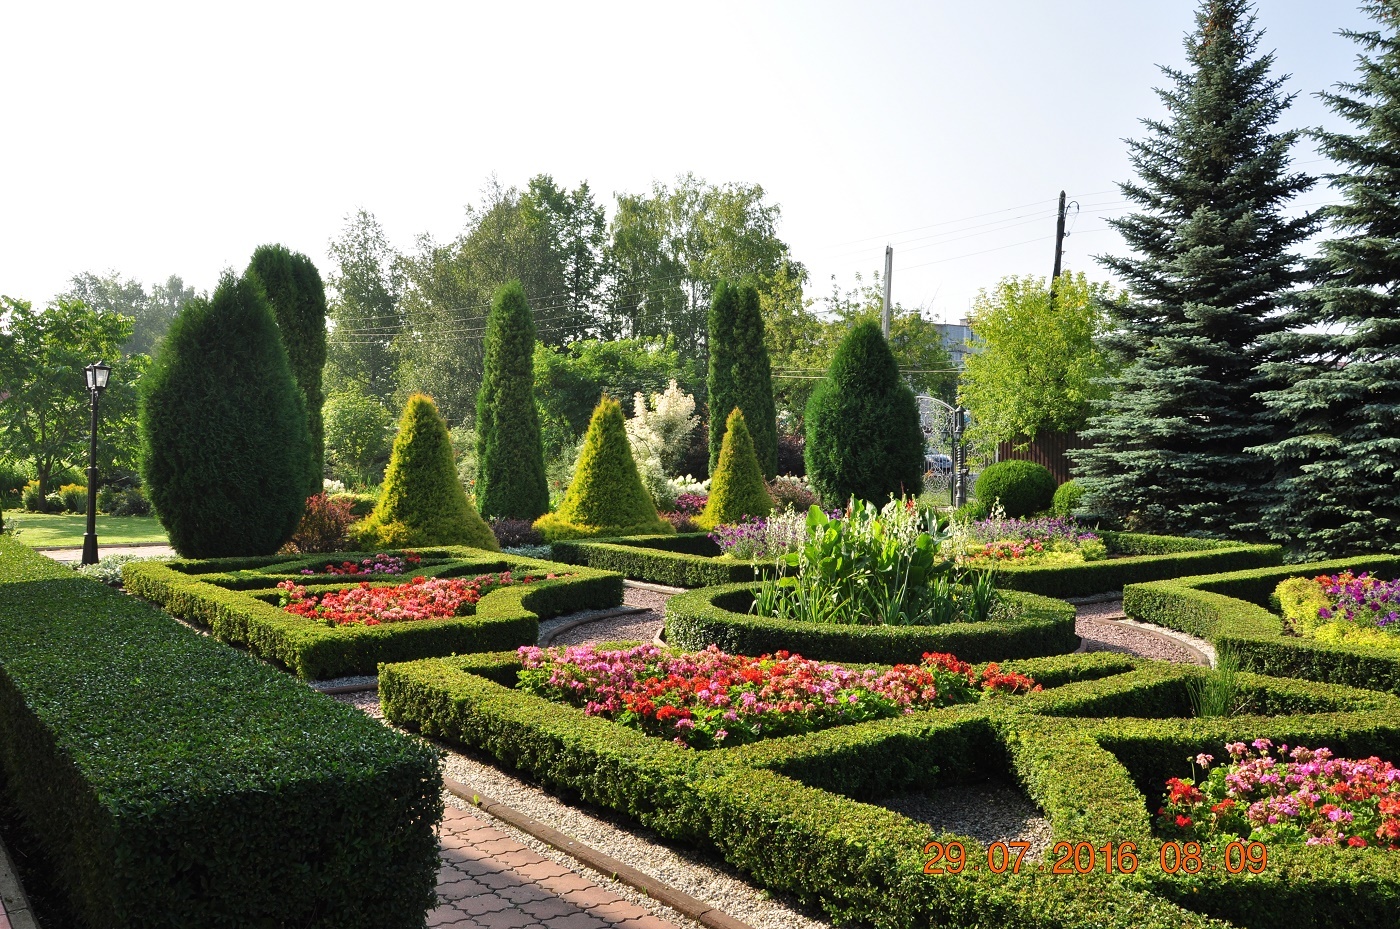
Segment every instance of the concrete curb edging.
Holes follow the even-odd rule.
[[[0,925],[7,926],[11,929],[40,929],[39,925],[22,886],[19,881],[13,862],[4,844],[0,841]]]
[[[666,885],[648,875],[573,839],[568,836],[529,817],[479,794],[464,784],[445,777],[444,785],[449,791],[469,804],[574,858],[591,869],[638,890],[655,900],[700,923],[708,929],[752,929],[748,926],[700,900]]]

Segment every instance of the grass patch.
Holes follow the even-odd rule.
[[[12,522],[19,531],[18,540],[33,548],[77,548],[82,546],[86,527],[86,516],[77,514],[37,514],[24,512],[6,511],[5,519]],[[156,517],[116,517],[99,515],[96,520],[96,528],[99,545],[130,544],[169,545],[167,534]]]

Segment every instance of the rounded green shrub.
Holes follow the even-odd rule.
[[[728,416],[718,465],[712,476],[710,491],[705,509],[693,520],[698,527],[708,531],[721,524],[736,523],[746,518],[765,516],[772,512],[774,501],[767,488],[742,411],[736,406]]]
[[[259,283],[226,275],[210,298],[191,301],[173,321],[149,372],[141,380],[140,424],[143,486],[177,553],[192,558],[274,554],[294,533],[304,510],[312,449],[302,395],[294,379],[272,314]]]
[[[420,393],[410,397],[402,415],[378,501],[370,516],[350,529],[351,544],[359,550],[446,545],[463,545],[494,551],[500,550],[494,536],[469,499],[458,478],[447,426],[430,397]]]
[[[1071,479],[1058,487],[1053,495],[1051,507],[1052,516],[1061,517],[1071,516],[1074,510],[1080,506],[1084,493],[1083,487]]]
[[[321,492],[324,466],[324,440],[322,409],[324,403],[323,374],[327,356],[327,338],[326,327],[327,304],[323,282],[311,258],[280,245],[268,244],[255,250],[244,276],[261,284],[274,316],[293,375],[302,394],[312,445],[312,454],[307,471],[306,496]]]
[[[550,542],[572,538],[675,533],[671,524],[659,518],[654,502],[642,483],[625,430],[624,418],[620,404],[605,395],[595,409],[580,452],[573,479],[559,509],[536,520],[533,526]]]
[[[1033,462],[1012,459],[996,463],[983,470],[974,485],[977,499],[990,507],[999,501],[1007,516],[1013,518],[1022,518],[1047,509],[1051,506],[1056,490],[1056,482],[1051,472],[1044,466]]]
[[[727,428],[726,411],[737,408],[743,411],[759,465],[766,480],[772,480],[777,474],[777,430],[770,361],[765,342],[764,327],[758,291],[752,284],[731,285],[722,281],[716,289],[708,317],[708,343],[710,350],[707,385],[710,412],[709,433],[709,468],[711,475],[717,469]]]
[[[520,281],[512,281],[496,290],[485,332],[484,376],[477,398],[477,500],[481,513],[487,517],[532,521],[549,511],[549,497],[539,419],[535,403],[533,357],[536,328]]]
[[[917,402],[911,389],[900,378],[897,364],[876,322],[866,322],[856,325],[839,346],[825,378],[807,403],[805,456],[808,482],[828,506],[842,506],[853,497],[879,504],[893,495],[917,495],[922,488],[925,440],[922,432]]]

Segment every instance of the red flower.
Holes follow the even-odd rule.
[[[1185,828],[1191,825],[1193,820],[1188,816],[1178,814],[1175,820],[1177,826],[1181,828]]]

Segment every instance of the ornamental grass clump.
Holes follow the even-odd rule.
[[[677,654],[650,644],[614,650],[591,646],[542,649],[526,645],[519,650],[523,667],[517,684],[521,690],[582,708],[587,715],[599,715],[690,748],[716,748],[913,712],[917,710],[975,702],[991,694],[1021,694],[1041,689],[1026,675],[1002,672],[995,663],[978,670],[948,654],[925,654],[921,665],[898,664],[891,669],[854,671],[840,665],[818,663],[784,651],[755,658],[727,654],[712,646],[701,652]]]
[[[1158,828],[1166,835],[1207,841],[1228,835],[1249,841],[1400,850],[1400,769],[1374,756],[1360,761],[1334,758],[1331,749],[1281,745],[1276,750],[1269,738],[1225,744],[1230,760],[1217,766],[1213,756],[1203,753],[1195,757],[1194,764],[1202,769],[1201,780],[1172,778],[1166,782],[1167,793],[1157,815]]]
[[[1366,572],[1357,575],[1349,571],[1336,575],[1288,579],[1276,588],[1275,595],[1290,633],[1323,641],[1384,649],[1400,649],[1400,580],[1384,581]]]
[[[962,569],[940,550],[952,536],[950,524],[931,509],[919,507],[912,499],[892,500],[882,508],[854,499],[844,514],[833,518],[814,506],[807,512],[804,537],[796,549],[775,558],[775,571],[762,582],[752,608],[758,615],[809,622],[869,625],[928,625],[987,620],[999,601],[991,572]]]

